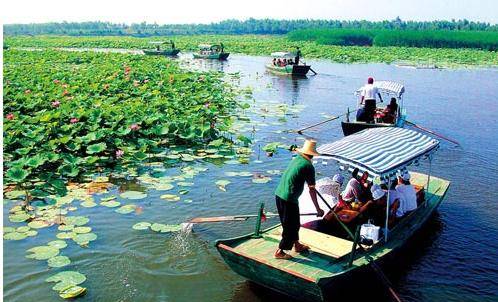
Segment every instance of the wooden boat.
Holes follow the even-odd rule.
[[[345,120],[341,122],[342,129],[345,136],[355,133],[368,128],[391,127],[403,127],[406,119],[406,111],[404,107],[403,93],[406,91],[402,84],[388,81],[376,81],[375,85],[383,97],[385,103],[389,103],[388,96],[397,99],[398,109],[395,119],[392,123],[385,123],[380,116],[385,107],[381,107],[377,102],[377,112],[375,116],[374,122],[357,121],[356,116],[352,122],[350,118],[349,109]],[[356,91],[356,95],[359,96],[361,89]]]
[[[193,57],[199,59],[211,59],[226,60],[228,57],[230,53],[224,52],[224,47],[222,43],[220,45],[216,45],[204,44],[199,45],[199,52],[197,53],[193,53]]]
[[[173,42],[173,41],[168,42],[160,41],[153,41],[148,43],[155,45],[156,45],[156,49],[145,49],[141,50],[143,51],[145,55],[151,55],[170,56],[176,56],[180,51],[180,49],[176,48]],[[160,45],[162,45],[163,44],[170,44],[172,48],[168,49],[160,49]]]
[[[224,260],[232,270],[251,281],[273,290],[303,301],[319,301],[332,300],[334,293],[346,284],[351,284],[358,281],[365,282],[362,277],[371,270],[371,262],[381,265],[395,260],[396,254],[424,224],[431,216],[442,201],[449,187],[450,181],[420,173],[411,172],[411,184],[423,188],[425,196],[415,211],[399,221],[394,227],[388,228],[384,227],[383,236],[371,246],[359,248],[360,241],[357,234],[352,238],[341,238],[305,228],[300,228],[300,241],[310,246],[310,252],[305,254],[290,253],[294,256],[291,260],[274,259],[273,255],[278,246],[282,230],[280,224],[259,232],[257,224],[255,233],[216,241],[216,247]],[[321,146],[318,150],[324,157],[332,159],[351,168],[357,168],[389,182],[398,169],[402,169],[424,158],[432,158],[432,153],[438,148],[439,142],[413,130],[397,128],[376,128],[365,130],[332,143]],[[357,149],[351,157],[347,156],[348,151]],[[388,143],[394,139],[400,142],[395,145]]]
[[[283,75],[301,76],[305,76],[309,71],[312,67],[310,65],[302,64],[297,65],[295,64],[287,64],[283,66],[275,65],[272,61],[282,60],[286,61],[290,59],[293,60],[295,57],[295,55],[289,52],[276,52],[271,54],[272,58],[273,58],[271,62],[266,65],[266,67],[270,72]]]

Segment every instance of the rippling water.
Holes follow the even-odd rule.
[[[271,101],[307,106],[299,115],[288,118],[286,124],[263,127],[255,133],[256,145],[253,159],[259,158],[264,162],[245,165],[209,166],[209,172],[194,178],[195,185],[187,195],[193,203],[167,203],[159,198],[159,192],[149,191],[148,198],[137,203],[144,208],[141,216],[116,214],[110,209],[99,207],[78,209],[78,215],[89,215],[89,225],[99,237],[87,249],[71,244],[63,252],[73,260],[67,269],[79,270],[87,276],[88,293],[77,301],[273,301],[282,297],[252,284],[232,272],[223,262],[213,247],[213,240],[250,232],[255,221],[197,225],[192,234],[161,234],[132,230],[131,226],[140,220],[176,224],[197,216],[256,213],[260,201],[265,201],[268,210],[274,211],[273,192],[279,177],[266,184],[252,184],[250,179],[234,178],[224,193],[213,184],[216,179],[227,178],[223,172],[237,170],[263,172],[270,169],[284,169],[290,158],[288,152],[280,152],[270,159],[257,149],[268,142],[277,141],[301,144],[301,138],[274,130],[295,129],[325,119],[323,114],[336,115],[356,106],[352,91],[363,85],[369,75],[377,79],[398,81],[406,84],[405,105],[408,111],[408,119],[459,141],[461,148],[443,142],[432,168],[434,174],[452,181],[450,189],[437,214],[398,259],[387,271],[403,301],[498,301],[498,195],[495,189],[497,184],[498,130],[497,118],[498,70],[489,69],[426,70],[406,69],[383,64],[335,64],[318,60],[309,62],[320,75],[303,79],[294,79],[266,74],[264,68],[267,58],[232,55],[227,62],[209,61],[196,61],[182,57],[182,63],[202,69],[217,69],[228,73],[241,72],[241,86],[253,86],[255,102]],[[4,300],[9,301],[54,301],[58,298],[45,279],[57,270],[49,269],[44,261],[35,261],[24,257],[26,249],[54,240],[55,231],[51,229],[41,229],[38,236],[20,241],[4,241]],[[342,137],[340,122],[332,122],[308,133],[324,142]],[[362,297],[374,301],[387,299],[384,292],[374,287]],[[338,166],[317,163],[317,171],[324,176],[337,172]],[[4,205],[4,225],[10,225],[5,211],[11,205]],[[428,169],[424,163],[418,169]],[[268,226],[276,220],[269,219]]]

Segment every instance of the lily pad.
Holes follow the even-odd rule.
[[[74,225],[59,225],[58,228],[59,231],[72,231],[74,229]]]
[[[56,237],[59,239],[71,239],[75,237],[75,233],[71,232],[61,232],[56,235]]]
[[[100,199],[101,202],[108,201],[115,199],[116,199],[116,196],[115,195],[111,195],[107,197],[105,197]]]
[[[187,203],[191,203],[194,201],[191,199],[185,199],[184,202]]]
[[[62,267],[70,264],[71,263],[70,259],[66,256],[54,256],[56,257],[49,258],[47,262],[49,267]]]
[[[171,201],[179,201],[180,199],[180,197],[176,195],[172,194],[165,194],[160,196],[161,199],[165,199]]]
[[[30,230],[24,233],[25,235],[26,233],[26,236],[32,237],[37,235],[39,233],[35,230]]]
[[[218,187],[221,190],[226,192],[226,186],[231,183],[231,181],[222,179],[215,182],[217,183],[215,183]]]
[[[11,215],[9,215],[9,220],[12,222],[23,222],[27,220],[32,217],[30,215],[24,212],[16,212],[15,214]]]
[[[182,189],[184,190],[180,190],[179,193],[180,195],[184,195],[189,193],[189,190],[188,190]]]
[[[3,238],[6,240],[21,240],[26,238],[27,236],[27,234],[25,233],[14,232],[11,232],[4,234]]]
[[[157,185],[153,188],[159,191],[165,191],[170,190],[174,188],[174,185],[173,185],[169,183],[161,183]]]
[[[121,205],[121,203],[115,200],[111,200],[109,201],[105,201],[100,203],[100,205],[111,208],[117,207]]]
[[[59,249],[55,247],[51,246],[38,246],[27,250],[30,254],[29,253],[26,257],[31,259],[42,260],[46,260],[53,257],[57,256],[59,253]]]
[[[6,233],[15,232],[16,230],[16,228],[12,227],[4,227],[3,230],[4,235]]]
[[[136,208],[136,205],[132,204],[128,204],[130,205],[125,205],[119,208],[114,211],[120,214],[128,214],[134,212]]]
[[[262,184],[267,183],[272,180],[271,179],[270,177],[263,176],[265,177],[261,177],[253,178],[252,181],[253,183]]]
[[[64,299],[70,299],[75,298],[82,295],[86,292],[87,289],[85,287],[81,287],[76,285],[74,286],[72,286],[59,292],[59,296]]]
[[[70,225],[81,226],[86,224],[89,222],[89,218],[88,218],[84,216],[70,216],[66,217],[66,224]]]
[[[88,208],[95,207],[97,204],[92,200],[87,200],[85,201],[80,203],[81,206]]]
[[[29,221],[28,225],[30,228],[37,229],[44,228],[49,226],[51,225],[47,222],[42,220],[34,220],[30,222]]]
[[[151,225],[151,223],[147,222],[141,222],[134,224],[132,227],[133,229],[138,230],[143,230],[148,229]]]
[[[22,227],[18,227],[16,230],[17,232],[24,233],[28,232],[30,229],[30,227],[26,226],[20,226]]]
[[[127,191],[125,192],[120,194],[121,199],[122,198],[131,199],[135,200],[136,199],[142,199],[147,197],[147,194],[139,191]]]
[[[54,247],[58,249],[62,249],[66,247],[67,247],[67,243],[63,240],[53,240],[55,241],[51,241],[46,245]]]
[[[45,280],[47,282],[62,282],[70,284],[77,285],[82,283],[86,280],[86,276],[78,272],[74,271],[62,271],[50,277]]]
[[[183,228],[179,225],[168,225],[157,223],[153,223],[150,228],[151,228],[152,231],[164,233],[173,232],[179,231]]]
[[[23,191],[16,190],[12,191],[5,193],[5,197],[8,199],[12,199],[13,200],[18,199],[25,196],[26,194],[26,192],[24,191]]]
[[[90,227],[83,226],[81,227],[75,227],[73,230],[74,233],[81,234],[87,233],[91,232],[92,228]]]
[[[77,234],[73,239],[76,243],[81,244],[96,240],[97,239],[97,235],[93,233],[87,233],[85,234]]]

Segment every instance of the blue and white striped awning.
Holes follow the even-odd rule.
[[[403,84],[395,82],[389,81],[375,81],[373,86],[377,87],[380,92],[384,94],[393,95],[399,98],[400,98],[405,91],[405,88]],[[362,91],[363,87],[355,91],[358,96]]]
[[[371,176],[378,176],[382,178],[391,177],[398,170],[403,170],[409,165],[418,161],[421,157],[429,155],[437,149],[439,145],[439,141],[421,133],[407,129],[395,127],[383,127],[379,128],[371,128],[343,138],[335,142],[319,146],[317,150],[323,158],[331,158],[350,168],[357,168],[361,171],[368,171]]]

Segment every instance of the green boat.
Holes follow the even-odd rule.
[[[224,52],[224,46],[221,42],[220,45],[202,44],[199,45],[199,52],[197,53],[193,53],[193,57],[197,59],[209,59],[226,60],[228,57],[230,53]]]
[[[143,51],[145,55],[149,55],[170,56],[176,56],[180,51],[180,49],[176,48],[174,43],[171,39],[169,42],[161,41],[153,41],[148,43],[155,45],[157,47],[154,49],[144,49],[141,51]],[[166,49],[161,49],[160,46],[164,44],[170,44],[172,48]]]
[[[362,277],[371,272],[373,265],[381,265],[394,261],[396,254],[427,221],[436,210],[443,199],[450,185],[449,181],[427,174],[412,172],[410,182],[422,192],[417,209],[389,228],[382,226],[383,233],[379,240],[366,247],[358,237],[359,226],[354,235],[343,238],[300,227],[300,241],[310,247],[310,252],[305,254],[289,253],[294,257],[290,260],[280,260],[273,257],[281,236],[282,229],[280,224],[259,232],[258,223],[255,233],[216,241],[216,247],[224,260],[232,270],[255,283],[299,300],[308,301],[319,301],[332,300],[335,292],[346,284],[354,284],[359,281],[365,282]],[[378,177],[390,184],[397,170],[404,170],[411,164],[417,164],[420,159],[427,158],[431,161],[433,153],[438,147],[438,141],[415,131],[401,128],[374,128],[362,131],[332,143],[321,146],[318,150],[324,158],[330,158],[349,168],[358,168],[362,171],[368,171],[371,176]],[[392,144],[393,139],[399,143]],[[385,212],[389,213],[389,205]],[[390,218],[387,214],[386,221]]]
[[[266,65],[267,70],[273,73],[283,75],[301,76],[305,76],[310,71],[311,67],[310,65],[302,64],[283,64],[279,65],[277,62],[279,61],[284,62],[289,62],[289,60],[295,59],[295,55],[290,52],[276,52],[271,54],[272,58],[273,56],[272,62]]]

